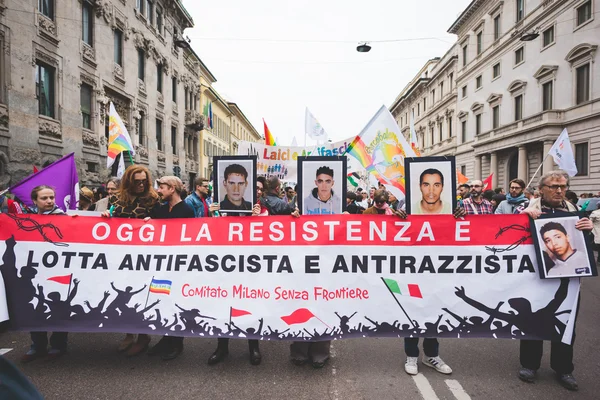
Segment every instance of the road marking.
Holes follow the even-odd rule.
[[[426,377],[420,373],[419,374],[412,376],[414,381],[422,396],[423,400],[439,400],[439,399],[433,389]]]
[[[471,400],[471,398],[466,392],[461,385],[457,380],[445,380],[446,384],[457,400]]]
[[[0,355],[3,355],[11,351],[12,350],[14,349],[8,348],[2,348],[4,349],[0,349]]]

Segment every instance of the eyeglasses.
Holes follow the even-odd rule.
[[[201,185],[201,187],[205,188],[209,188],[209,187],[208,183],[207,185]]]
[[[263,191],[263,188],[258,186],[256,188],[257,191]]]
[[[482,185],[472,185],[471,188],[478,188],[482,187]]]
[[[543,185],[546,187],[555,192],[559,189],[564,192],[564,191],[568,190],[569,186],[567,185]]]
[[[138,186],[141,185],[146,185],[146,179],[134,179],[133,181],[134,185]]]
[[[509,190],[514,191],[518,190],[522,190],[523,189],[519,186],[520,187],[510,187]]]

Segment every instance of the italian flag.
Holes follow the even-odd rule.
[[[423,298],[419,285],[415,284],[401,284],[396,281],[397,280],[384,278],[382,279],[390,291],[394,294],[398,294],[403,296],[407,296],[419,298]]]

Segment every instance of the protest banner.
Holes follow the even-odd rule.
[[[570,340],[579,289],[578,279],[542,280],[538,277],[536,256],[526,215],[479,215],[459,221],[448,215],[410,216],[405,220],[390,216],[342,215],[309,217],[219,218],[184,220],[142,220],[0,214],[0,254],[12,329],[27,331],[131,332],[199,337],[238,337],[271,340],[323,340],[364,337],[487,337],[521,339]]]
[[[297,158],[300,156],[339,156],[344,154],[354,138],[350,138],[339,142],[329,143],[311,147],[273,146],[269,146],[265,144],[245,141],[240,141],[238,148],[238,155],[257,155],[257,175],[266,177],[277,176],[281,181],[297,183]],[[350,164],[350,172],[354,171],[358,163]]]

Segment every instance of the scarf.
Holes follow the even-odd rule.
[[[525,201],[526,199],[524,194],[523,193],[520,195],[516,197],[512,197],[509,192],[506,195],[506,201],[510,204],[519,204]]]
[[[374,207],[379,210],[385,210],[385,215],[393,215],[393,212],[388,203],[383,203],[383,206],[379,207],[377,206],[375,202],[374,203]]]

